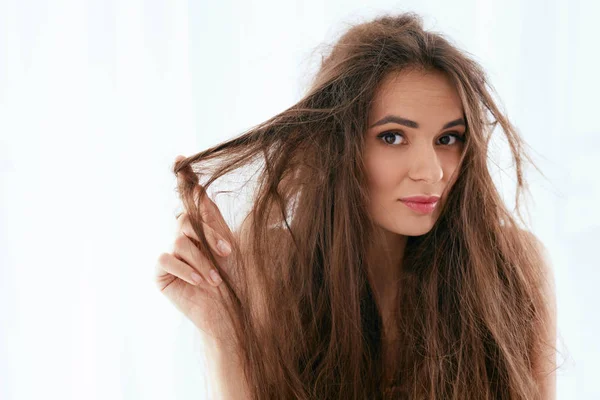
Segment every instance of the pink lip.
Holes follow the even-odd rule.
[[[439,200],[439,196],[407,196],[409,197],[404,197],[399,200],[404,201],[422,203],[433,203],[438,201]]]
[[[413,196],[409,197],[405,197],[399,200],[408,207],[417,212],[424,214],[428,214],[434,211],[434,210],[437,205],[439,198],[438,196]]]

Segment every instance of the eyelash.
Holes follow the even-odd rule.
[[[383,138],[388,136],[391,135],[396,135],[404,137],[404,134],[400,132],[396,131],[386,131],[376,136],[386,145],[391,146],[398,146],[398,144],[391,144],[384,141]],[[454,136],[457,140],[458,141],[454,144],[456,145],[465,142],[465,136],[466,135],[455,132],[449,132],[440,137],[449,136]],[[442,145],[446,147],[452,146],[453,145]]]

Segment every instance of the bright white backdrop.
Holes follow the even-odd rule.
[[[367,19],[382,11],[418,11],[424,16],[427,27],[444,33],[484,64],[506,110],[533,149],[533,157],[549,179],[530,171],[533,201],[530,205],[532,230],[546,245],[553,260],[557,286],[559,343],[558,399],[597,399],[600,391],[593,378],[599,375],[598,265],[595,248],[600,239],[600,192],[597,111],[600,86],[597,72],[600,59],[597,52],[599,3],[594,1],[439,0],[394,2],[345,0],[233,1],[0,0],[0,399],[198,399],[207,396],[203,357],[195,330],[153,286],[152,271],[159,253],[171,250],[178,204],[170,168],[176,154],[190,155],[262,121],[298,101],[318,60],[317,45],[331,42],[351,23]],[[496,176],[508,201],[512,200],[510,169]]]

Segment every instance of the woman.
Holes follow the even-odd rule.
[[[157,285],[204,333],[214,371],[216,394],[227,398],[282,399],[554,399],[555,310],[552,277],[540,242],[517,223],[502,201],[487,168],[488,140],[498,123],[507,139],[515,162],[517,181],[517,210],[523,187],[522,162],[526,158],[521,137],[493,101],[483,69],[439,34],[425,31],[417,14],[386,15],[350,28],[328,52],[307,94],[294,106],[238,137],[188,158],[178,158],[174,167],[186,212],[178,218],[180,231],[172,254],[162,254],[157,265]],[[215,204],[205,196],[207,188],[218,178],[249,165],[259,167],[253,207],[239,229],[231,233]],[[212,282],[211,270],[219,276]]]

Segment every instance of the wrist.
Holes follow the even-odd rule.
[[[238,359],[240,355],[239,351],[239,347],[235,344],[233,340],[226,340],[228,341],[214,339],[213,337],[206,337],[202,340],[203,348],[205,353],[208,357],[216,362],[222,363],[224,360]]]
[[[237,350],[231,346],[223,346],[222,342],[216,342],[212,340],[209,340],[204,343],[208,372],[209,383],[211,391],[211,398],[218,400],[240,399],[251,399],[250,391],[246,381],[241,355]]]

